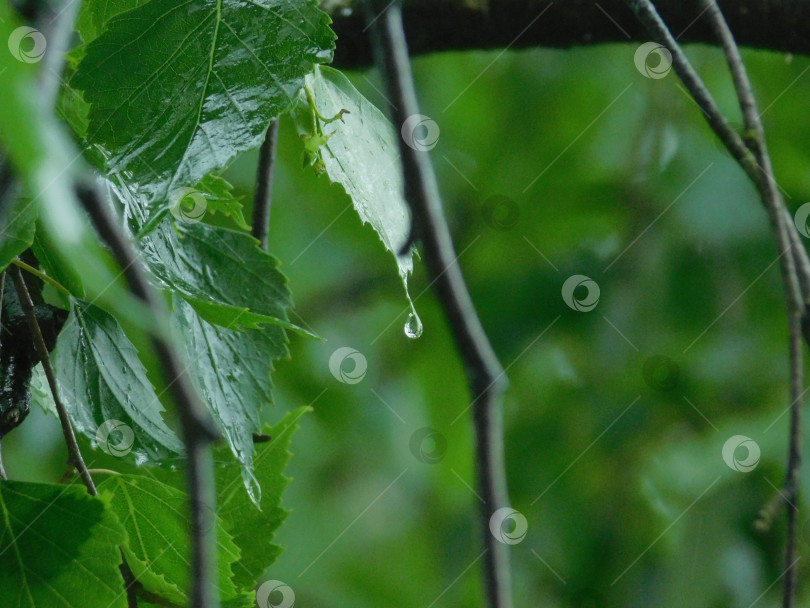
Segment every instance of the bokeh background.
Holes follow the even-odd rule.
[[[641,607],[747,608],[780,605],[784,528],[783,512],[768,532],[754,529],[757,514],[782,484],[787,443],[787,329],[774,240],[753,188],[710,131],[673,72],[661,79],[645,78],[634,66],[635,43],[585,49],[450,53],[414,60],[423,113],[436,120],[442,134],[432,153],[460,260],[481,319],[512,383],[504,402],[508,475],[513,506],[528,518],[528,534],[512,551],[516,605],[576,608]],[[420,260],[409,285],[425,329],[418,341],[403,335],[409,308],[393,260],[370,227],[361,225],[342,189],[301,166],[301,143],[290,120],[282,120],[269,248],[281,259],[295,298],[297,319],[327,339],[323,342],[291,337],[292,360],[280,364],[275,375],[276,405],[265,413],[269,422],[305,403],[314,407],[294,439],[285,506],[293,511],[276,539],[287,549],[267,575],[293,587],[297,606],[374,608],[482,605],[478,500],[474,494],[473,441],[464,372]],[[760,101],[776,172],[792,212],[810,200],[810,60],[747,50],[745,57]],[[53,481],[62,475],[65,457],[56,420],[37,411],[3,442],[5,461],[12,477]],[[693,45],[688,52],[733,123],[742,122],[721,52]],[[562,283],[573,274],[587,275],[600,286],[600,302],[591,312],[575,312],[561,298]],[[329,371],[329,355],[346,345],[364,354],[369,370],[358,384],[340,384]],[[751,438],[761,450],[760,462],[751,472],[735,471],[723,461],[722,446],[735,434]],[[240,157],[227,172],[250,207],[257,154]],[[438,443],[421,446],[429,454],[446,441],[444,457],[430,465],[409,447],[414,432],[434,428]],[[348,74],[357,87],[381,109],[386,106],[379,77],[371,70]],[[490,221],[482,210],[493,196],[508,197],[516,214]],[[810,549],[810,516],[803,509],[800,555]],[[807,580],[810,565],[801,561],[800,576]]]

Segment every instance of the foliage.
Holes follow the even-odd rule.
[[[0,51],[0,140],[23,184],[0,234],[0,269],[30,246],[41,270],[71,294],[43,287],[44,300],[71,312],[53,355],[62,392],[90,467],[120,474],[98,474],[100,497],[61,483],[64,455],[54,417],[37,410],[2,442],[13,481],[0,483],[0,597],[11,606],[125,606],[120,550],[145,589],[183,606],[188,592],[186,501],[182,447],[158,365],[145,347],[144,320],[71,193],[72,179],[95,168],[139,250],[143,266],[172,309],[167,324],[226,441],[217,450],[219,588],[229,606],[253,605],[252,588],[270,577],[291,583],[302,605],[403,606],[476,605],[481,601],[472,450],[464,377],[436,302],[428,292],[415,299],[427,327],[419,342],[406,341],[399,330],[408,310],[389,257],[380,255],[379,239],[394,254],[403,279],[413,268],[410,256],[397,256],[408,235],[408,220],[393,162],[396,132],[384,120],[373,74],[344,74],[327,67],[334,41],[325,15],[309,0],[84,1],[77,27],[83,43],[72,52],[59,104],[61,123],[37,98],[37,68]],[[673,77],[646,79],[635,68],[630,45],[593,49],[437,56],[415,62],[425,112],[438,120],[442,134],[434,154],[462,264],[485,325],[511,377],[505,423],[512,502],[530,521],[527,538],[512,548],[518,605],[750,606],[781,574],[781,523],[765,534],[751,525],[780,482],[784,457],[784,321],[771,239],[754,191],[709,134]],[[808,140],[806,60],[752,52],[745,54],[763,106],[777,173],[793,209],[810,199]],[[269,254],[247,233],[257,148],[271,119],[283,117]],[[724,441],[736,433],[754,437],[763,452],[758,468],[746,474],[731,470],[720,457]],[[593,312],[572,311],[559,295],[565,280],[578,273],[597,281],[602,296]],[[342,345],[361,350],[369,368],[359,384],[342,384],[330,374],[329,356]],[[735,101],[715,50],[689,49],[729,113]],[[315,409],[297,440],[296,478],[284,501],[297,511],[281,529],[290,439],[303,402]],[[412,437],[424,427],[436,428],[448,448],[432,465],[411,452]],[[0,41],[21,25],[0,3]],[[111,418],[132,430],[131,444],[120,427],[100,439],[99,430]],[[51,410],[39,373],[33,399]],[[271,402],[292,410],[272,427],[262,423],[276,418]],[[496,200],[506,203],[508,221],[492,221]],[[411,282],[421,290],[430,284],[418,268]],[[362,222],[342,215],[350,198]],[[282,259],[304,319],[296,315]],[[283,543],[294,549],[277,562]]]

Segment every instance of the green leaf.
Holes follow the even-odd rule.
[[[282,494],[291,480],[284,476],[284,470],[291,456],[289,448],[293,433],[297,430],[300,417],[312,408],[303,407],[287,413],[279,423],[272,427],[265,426],[262,432],[272,438],[268,441],[256,444],[256,453],[254,458],[255,474],[262,489],[259,511],[249,499],[232,470],[221,467],[217,469],[216,476],[219,499],[219,514],[224,522],[225,529],[231,533],[241,552],[239,563],[234,569],[236,584],[245,587],[253,587],[266,569],[273,564],[283,549],[272,543],[275,534],[289,512],[281,507]]]
[[[240,558],[234,566],[234,580],[239,588],[253,588],[265,570],[274,563],[282,551],[281,547],[272,543],[275,534],[289,513],[281,507],[282,495],[291,480],[283,474],[291,455],[289,449],[292,436],[297,429],[300,417],[311,411],[311,407],[302,407],[285,414],[282,420],[273,426],[265,425],[260,431],[271,439],[255,444],[255,476],[263,491],[258,504],[253,503],[244,489],[239,466],[234,466],[233,456],[225,446],[215,449],[215,457],[218,465],[215,471],[218,502],[218,513],[225,531],[231,535],[240,552]],[[185,488],[186,479],[180,470],[151,469],[152,474],[159,480],[176,488]]]
[[[39,221],[37,225],[37,229],[33,245],[33,251],[44,272],[70,291],[73,296],[80,298],[85,297],[84,285],[79,274],[58,255],[57,246],[52,238]]]
[[[246,222],[242,212],[242,205],[233,193],[233,187],[224,179],[212,173],[207,175],[193,188],[185,187],[174,190],[169,199],[147,210],[148,203],[144,197],[138,196],[132,186],[121,182],[118,191],[124,203],[129,208],[138,231],[138,237],[142,238],[152,232],[167,215],[171,211],[176,218],[182,221],[188,220],[195,222],[204,220],[208,213],[221,213],[232,218],[237,225],[245,231],[249,231],[250,227]]]
[[[83,487],[2,481],[0,486],[0,595],[4,608],[83,608],[90,606],[126,608],[127,602],[119,567],[122,559],[118,548],[126,542],[126,533],[113,514],[107,509],[103,500],[89,496]]]
[[[76,428],[90,438],[96,438],[100,427],[110,420],[121,421],[131,429],[132,435],[126,430],[124,437],[110,436],[115,454],[126,455],[131,451],[137,460],[159,460],[171,452],[176,453],[182,451],[182,444],[163,421],[161,404],[134,347],[114,318],[96,306],[74,299],[71,313],[59,336],[53,358],[60,386],[61,396]],[[110,446],[102,445],[102,449],[109,450]]]
[[[110,508],[122,522],[129,536],[129,544],[124,549],[125,556],[137,580],[148,590],[176,603],[187,605],[190,583],[188,498],[185,493],[151,477],[131,475],[112,475],[99,484],[99,492],[109,496]],[[239,550],[228,533],[223,530],[220,522],[210,522],[218,527],[217,536],[219,549],[217,581],[222,598],[227,600],[238,596],[232,580],[231,566],[239,557]]]
[[[262,322],[306,333],[287,321],[287,310],[293,306],[286,279],[278,269],[278,261],[258,246],[258,241],[248,234],[202,223],[174,222],[166,217],[158,227],[140,240],[147,266],[164,287],[182,295],[206,321],[228,328],[258,328]]]
[[[237,198],[233,191],[233,186],[223,178],[212,174],[207,174],[195,188],[206,195],[206,212],[217,213],[221,213],[231,218],[242,229],[246,231],[250,231],[250,227],[247,223],[242,212],[243,208],[242,204]]]
[[[10,263],[31,245],[34,239],[36,229],[37,207],[29,198],[18,197],[8,211],[8,215],[3,220],[3,224],[0,230],[0,270],[4,270]]]
[[[397,255],[407,242],[410,231],[410,212],[404,197],[404,187],[400,168],[397,136],[389,121],[375,106],[359,93],[344,75],[338,71],[327,67],[316,67],[315,72],[306,78],[306,85],[310,90],[316,107],[312,108],[305,92],[301,93],[298,105],[293,114],[299,133],[306,141],[322,144],[316,151],[326,173],[332,182],[340,183],[350,197],[362,221],[370,223],[380,237],[387,249],[395,256],[403,281],[413,269],[412,252]],[[325,124],[324,118],[328,120],[340,115],[339,119]]]
[[[289,109],[314,63],[331,60],[334,36],[329,27],[329,18],[313,0],[190,0],[179,4],[173,0],[154,0],[108,20],[105,31],[91,42],[71,84],[84,91],[86,100],[91,104],[88,140],[109,152],[108,167],[112,173],[127,172],[127,178],[148,188],[151,202],[165,202],[176,188],[196,185],[208,172],[225,167],[238,152],[258,147],[271,120]]]
[[[149,328],[151,319],[145,312],[142,304],[131,295],[109,254],[100,246],[97,235],[90,227],[73,190],[75,173],[81,166],[79,153],[73,148],[62,127],[45,105],[37,87],[37,57],[32,57],[28,51],[41,34],[35,30],[26,30],[20,25],[7,2],[0,2],[0,39],[11,42],[10,52],[0,52],[0,89],[2,96],[0,107],[0,141],[26,191],[30,194],[44,228],[53,240],[55,253],[68,266],[72,266],[83,279],[89,296],[97,298],[99,303],[108,307],[139,328]]]
[[[38,363],[33,369],[29,389],[32,403],[38,405],[46,413],[54,415],[54,417],[58,417],[56,407],[42,364]]]
[[[109,20],[119,14],[135,8],[140,5],[144,4],[149,0],[83,0],[78,19],[75,27],[85,44],[89,43],[100,35]]]
[[[272,403],[272,383],[270,377],[274,361],[288,355],[287,340],[283,329],[275,325],[248,331],[236,331],[208,323],[187,303],[179,298],[174,305],[176,313],[173,318],[176,324],[177,335],[182,336],[190,371],[233,453],[243,466],[242,476],[249,489],[257,498],[260,491],[253,476],[253,434],[260,429],[259,415],[263,406]]]

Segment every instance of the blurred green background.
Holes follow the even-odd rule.
[[[782,512],[770,532],[756,532],[752,522],[782,482],[787,442],[787,330],[775,244],[753,188],[713,136],[673,72],[658,80],[643,77],[632,61],[637,44],[560,51],[470,52],[420,58],[413,62],[423,110],[442,131],[433,155],[460,261],[484,325],[512,383],[504,404],[509,485],[513,506],[528,518],[528,535],[511,549],[517,607],[744,607],[780,605],[784,528]],[[289,119],[282,122],[269,245],[289,278],[300,319],[328,340],[320,342],[291,337],[292,358],[276,371],[276,405],[265,413],[270,422],[304,403],[314,407],[294,439],[285,506],[293,510],[277,539],[287,549],[268,574],[294,588],[297,606],[409,607],[480,606],[482,601],[478,500],[474,494],[473,441],[464,373],[420,260],[409,283],[425,332],[415,341],[403,334],[408,308],[394,262],[370,227],[361,225],[341,188],[301,167],[301,144]],[[761,105],[776,173],[792,211],[810,200],[810,60],[773,53],[744,53]],[[55,480],[62,474],[65,457],[56,420],[37,411],[3,442],[5,460],[12,478]],[[732,122],[741,122],[731,82],[719,50],[694,46],[687,50]],[[341,384],[329,373],[329,356],[343,345],[358,349],[368,360],[368,372],[359,384]],[[587,275],[600,286],[600,302],[591,312],[576,312],[563,302],[561,286],[573,274]],[[723,460],[722,446],[733,435],[746,435],[759,445],[762,459],[752,472],[733,471]],[[429,426],[446,439],[446,455],[436,464],[422,463],[410,450],[411,436]],[[496,230],[485,221],[482,204],[494,195],[509,197],[519,212],[513,227]],[[250,206],[257,154],[246,154],[227,172]],[[356,86],[382,109],[386,105],[374,70],[349,74]],[[803,511],[799,554],[808,550],[810,527]],[[800,563],[800,577],[810,576],[810,564]]]

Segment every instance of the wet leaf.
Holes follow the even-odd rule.
[[[103,500],[89,496],[84,487],[30,483],[15,481],[1,481],[0,487],[0,597],[4,606],[18,608],[83,608],[87,606],[103,606],[111,608],[126,608],[127,602],[119,567],[121,560],[119,548],[126,541],[126,534],[120,523],[107,508]]]
[[[299,132],[306,142],[315,142],[319,160],[331,181],[341,184],[350,197],[362,221],[370,223],[379,235],[385,246],[395,256],[400,274],[404,280],[413,269],[412,252],[397,255],[407,242],[410,231],[410,213],[404,197],[404,189],[399,159],[397,135],[387,118],[356,89],[341,72],[327,67],[319,67],[305,79],[315,103],[315,110],[320,116],[314,115],[305,93],[300,94],[299,103],[293,114]],[[316,122],[338,118],[322,126],[323,135],[314,132]]]
[[[192,0],[180,3],[169,0],[154,0],[108,20],[105,31],[91,42],[71,84],[82,91],[90,106],[88,140],[107,150],[109,170],[114,173],[126,172],[127,179],[148,187],[151,200],[167,200],[173,190],[194,185],[213,170],[225,167],[238,152],[258,147],[271,120],[290,108],[313,64],[331,59],[334,36],[328,26],[329,18],[310,0],[259,0],[247,3],[234,0]]]

